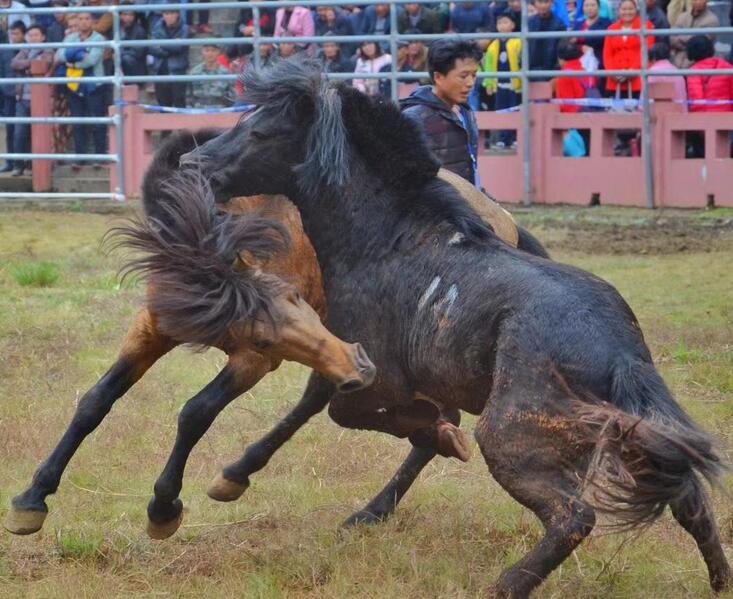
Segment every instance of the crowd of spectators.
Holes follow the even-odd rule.
[[[641,20],[636,0],[532,0],[528,6],[530,32],[576,31],[577,38],[542,37],[528,41],[529,69],[537,71],[561,70],[588,71],[588,77],[560,77],[552,81],[557,98],[568,102],[560,108],[569,112],[594,108],[594,100],[606,97],[636,100],[641,92],[640,77],[603,77],[603,69],[620,71],[641,68],[642,45],[640,36]],[[155,75],[210,75],[213,79],[188,84],[163,80],[154,84],[155,101],[162,106],[208,108],[235,103],[240,84],[214,77],[239,72],[253,59],[254,44],[245,42],[227,47],[220,45],[209,24],[209,11],[182,11],[177,7],[156,14],[144,8],[151,0],[121,0],[130,9],[121,12],[121,37],[125,40],[151,40],[151,45],[121,48],[121,67],[126,76]],[[259,10],[259,28],[263,36],[297,38],[317,35],[335,38],[320,44],[286,42],[259,44],[261,64],[267,65],[300,53],[319,58],[328,73],[354,74],[346,80],[369,95],[390,95],[390,81],[363,76],[395,69],[401,73],[425,72],[429,43],[415,40],[399,42],[396,56],[391,55],[388,41],[344,43],[339,36],[390,34],[390,4],[306,8],[294,1],[291,7]],[[491,0],[483,2],[412,4],[398,5],[396,23],[400,34],[487,33],[479,43],[482,53],[481,70],[492,75],[481,78],[468,102],[473,109],[510,110],[521,104],[521,78],[494,75],[522,70],[522,43],[519,37],[492,39],[492,32],[511,34],[521,29],[521,0]],[[45,61],[48,74],[83,76],[111,75],[114,65],[111,50],[84,47],[85,42],[109,39],[112,33],[111,13],[48,14],[32,18],[20,0],[0,0],[0,8],[16,8],[17,13],[0,15],[0,77],[29,77],[31,61]],[[650,63],[655,71],[682,68],[731,68],[729,62],[715,55],[713,35],[657,35],[647,37]],[[721,25],[705,0],[644,0],[650,30],[678,27],[702,29]],[[706,78],[659,75],[650,79],[673,81],[678,101],[697,100],[691,110],[733,110],[733,77]],[[112,99],[110,86],[83,82],[57,86],[54,95],[55,115],[105,116]],[[54,127],[56,151],[64,152],[73,133],[73,152],[83,155],[91,148],[94,153],[106,153],[106,126],[100,125]],[[29,115],[29,85],[0,85],[0,113],[5,116]],[[7,151],[23,153],[30,151],[30,128],[26,125],[5,126]],[[233,32],[221,31],[226,36],[250,38],[255,34],[254,12],[244,4]],[[199,33],[214,39],[201,49],[201,61],[191,65],[191,56],[198,55],[184,44],[157,45],[158,40],[183,40]],[[32,47],[45,40],[71,42],[75,46],[51,52]],[[491,138],[498,148],[515,145],[515,133],[506,130]],[[25,161],[8,162],[0,170],[22,175],[30,166]],[[68,6],[68,0],[26,0],[29,6]],[[622,35],[601,38],[587,33],[602,30],[623,31]],[[114,0],[70,0],[77,4],[97,6]],[[1,49],[6,42],[27,44],[27,49]]]

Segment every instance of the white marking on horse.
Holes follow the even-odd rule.
[[[441,281],[441,277],[436,275],[424,293],[421,297],[418,303],[418,310],[422,310],[436,290]]]
[[[450,239],[448,243],[448,245],[455,246],[453,245],[458,245],[465,241],[465,237],[462,233],[458,232],[456,232]]]
[[[443,318],[448,318],[450,312],[459,294],[457,284],[452,284],[449,288],[445,296],[435,305],[435,312],[436,316],[440,315]]]

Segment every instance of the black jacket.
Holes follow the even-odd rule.
[[[147,75],[147,66],[146,62],[147,48],[142,46],[124,47],[121,50],[121,65],[124,76],[143,76]],[[121,28],[121,40],[143,40],[147,39],[147,35],[144,29],[138,22],[134,22],[130,29]]]
[[[530,70],[554,70],[559,68],[557,53],[560,38],[546,39],[533,39],[529,41]],[[546,31],[565,31],[566,28],[563,22],[553,14],[551,13],[545,20],[538,15],[531,16],[528,21],[528,27],[530,32]]]
[[[430,86],[420,86],[409,97],[401,100],[400,104],[404,114],[420,124],[430,148],[443,167],[461,176],[470,182],[475,184],[475,170],[474,159],[477,155],[478,141],[478,129],[473,112],[466,106],[461,106],[461,112],[468,127],[464,127],[457,115],[433,93]]]

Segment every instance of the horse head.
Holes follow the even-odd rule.
[[[234,196],[266,193],[283,193],[293,198],[304,191],[314,191],[322,185],[341,185],[348,178],[347,143],[346,132],[341,115],[341,102],[337,89],[328,84],[318,63],[305,59],[283,61],[270,69],[250,70],[244,73],[245,99],[259,107],[245,115],[236,126],[181,157],[181,166],[195,166],[201,170],[215,193],[217,201],[225,201]]]

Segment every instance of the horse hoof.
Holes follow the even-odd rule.
[[[242,484],[226,479],[220,472],[212,482],[207,490],[207,494],[211,499],[222,502],[230,502],[239,499],[249,486],[249,481]]]
[[[47,515],[47,511],[30,510],[21,510],[14,507],[7,513],[4,523],[4,527],[8,532],[18,535],[28,535],[39,531],[42,527]]]
[[[468,462],[471,457],[471,448],[470,443],[466,435],[461,429],[449,422],[440,422],[438,425],[438,441],[439,453],[445,457],[454,457],[464,462]]]
[[[161,523],[157,523],[149,519],[146,530],[149,537],[154,540],[163,540],[168,538],[174,534],[177,531],[181,524],[183,519],[182,511],[175,519],[169,522]]]
[[[353,514],[341,524],[341,528],[347,529],[362,525],[372,526],[384,522],[390,514],[376,514],[366,510],[362,510]]]

